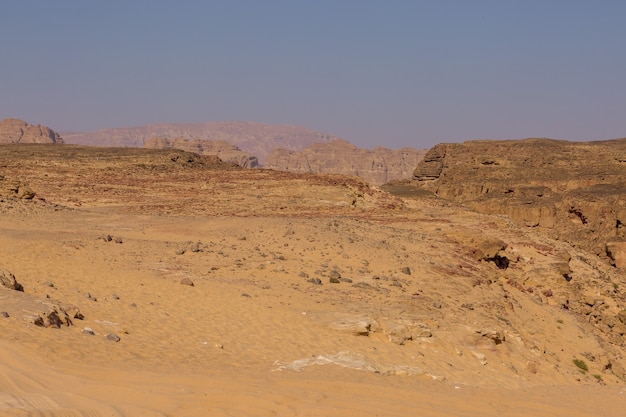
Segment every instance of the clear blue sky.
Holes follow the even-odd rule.
[[[362,147],[428,147],[436,143],[480,139],[547,137],[575,140],[594,140],[626,136],[626,1],[510,0],[417,1],[323,0],[123,1],[5,0],[0,7],[0,118],[16,117],[61,131],[133,126],[157,122],[193,122],[239,120],[300,125],[340,136]]]

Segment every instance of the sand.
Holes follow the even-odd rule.
[[[590,327],[575,316],[497,283],[502,273],[491,264],[470,259],[467,249],[475,239],[505,238],[522,257],[533,257],[532,268],[549,264],[551,258],[539,244],[541,238],[515,227],[505,218],[481,215],[433,199],[401,200],[377,192],[356,197],[346,184],[279,175],[263,186],[269,174],[233,173],[219,185],[208,182],[211,193],[182,194],[189,205],[181,204],[180,195],[163,191],[163,184],[138,186],[146,193],[106,197],[54,183],[44,188],[44,175],[28,174],[41,200],[0,202],[0,268],[11,271],[25,288],[24,293],[0,288],[0,309],[11,317],[0,317],[0,415],[13,416],[479,416],[621,416],[626,406],[626,385],[589,359],[590,372],[581,372],[571,362],[583,352],[600,352],[602,348],[590,332]],[[38,309],[46,305],[76,306],[85,317],[59,329],[39,327],[31,322]],[[509,279],[528,273],[529,265],[508,270]],[[557,289],[561,283],[547,271],[541,279]],[[502,331],[507,340],[495,344],[489,331]],[[339,283],[329,282],[334,270],[342,277]],[[109,334],[118,335],[119,343],[105,338]],[[183,279],[192,280],[193,286],[180,284]],[[493,278],[493,284],[475,282]],[[189,176],[177,179],[188,185]],[[284,204],[294,198],[299,204]]]

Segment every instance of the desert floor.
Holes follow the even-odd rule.
[[[626,407],[626,384],[609,374],[598,379],[571,366],[572,356],[599,348],[594,338],[585,338],[586,325],[556,309],[513,295],[516,312],[496,304],[503,287],[476,284],[477,277],[495,277],[500,273],[494,266],[468,258],[466,248],[478,238],[505,237],[523,256],[537,256],[537,238],[511,225],[505,218],[481,215],[429,198],[398,198],[336,177],[290,176],[259,171],[167,171],[163,177],[136,177],[120,168],[106,176],[97,168],[66,172],[63,164],[42,158],[27,166],[17,162],[4,164],[5,176],[26,180],[38,194],[33,201],[5,199],[0,203],[0,268],[12,272],[24,287],[24,293],[0,288],[0,309],[10,317],[0,317],[0,415],[6,416],[622,416]],[[84,317],[58,329],[35,326],[31,319],[50,306],[76,306]],[[494,329],[493,309],[511,325],[505,342],[496,344],[477,334],[477,329]],[[106,339],[109,334],[119,335],[119,342]],[[180,283],[187,278],[194,286]]]

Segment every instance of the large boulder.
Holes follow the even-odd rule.
[[[18,283],[14,275],[9,271],[4,269],[0,269],[0,285],[11,290],[22,291],[23,293],[24,289],[20,283]]]

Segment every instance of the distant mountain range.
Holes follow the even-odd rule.
[[[205,123],[180,123],[152,124],[136,127],[103,129],[90,132],[61,132],[66,143],[96,146],[112,146],[143,147],[149,139],[155,138],[224,141],[237,147],[241,150],[256,156],[260,164],[264,164],[272,150],[282,148],[294,151],[302,150],[315,143],[328,142],[338,138],[334,136],[299,126],[283,125],[276,125],[248,122],[209,122]]]

